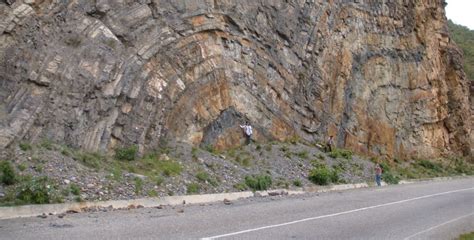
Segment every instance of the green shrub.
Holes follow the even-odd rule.
[[[453,162],[454,162],[454,171],[459,174],[474,175],[474,164],[470,164],[465,160],[461,158],[455,158],[450,161]]]
[[[135,145],[134,145],[127,147],[123,148],[119,148],[115,149],[115,158],[116,160],[125,161],[133,161],[135,160],[138,149],[139,148]]]
[[[99,153],[81,152],[77,152],[73,157],[76,161],[80,161],[82,163],[86,166],[96,169],[98,169],[100,166],[105,157]]]
[[[314,183],[320,185],[328,185],[331,181],[331,171],[325,167],[319,167],[321,168],[316,168],[311,171],[309,175],[309,180]]]
[[[242,166],[247,167],[251,166],[251,156],[239,155],[237,156],[236,156],[235,160],[238,164]]]
[[[352,154],[353,154],[350,150],[342,149],[336,149],[332,150],[328,155],[332,158],[340,158],[349,159],[347,160],[352,159]]]
[[[205,146],[204,149],[205,150],[214,155],[220,154],[218,153],[220,152],[216,149],[215,148],[212,144],[209,144]]]
[[[197,179],[202,182],[205,182],[209,180],[209,176],[208,173],[204,172],[205,171],[201,171],[197,173],[196,176]]]
[[[197,153],[198,155],[198,148],[194,147],[192,147],[191,154],[193,159],[197,159],[198,158]]]
[[[387,163],[383,162],[381,163],[380,164],[381,169],[382,167],[383,172],[391,172],[391,168],[390,167]]]
[[[304,150],[302,151],[301,151],[295,154],[300,158],[303,159],[307,159],[308,157],[308,151]]]
[[[6,185],[11,185],[15,183],[16,181],[16,174],[13,167],[10,162],[6,161],[1,161],[0,164],[0,182]]]
[[[267,190],[272,184],[272,180],[270,176],[266,175],[260,175],[256,176],[246,176],[245,179],[245,184],[251,189],[255,191],[263,190]]]
[[[297,187],[301,187],[302,185],[301,181],[298,179],[297,179],[293,181],[293,185]]]
[[[112,169],[111,174],[111,178],[116,181],[121,181],[122,179],[122,169],[118,166],[116,166]]]
[[[211,186],[215,187],[219,186],[219,181],[213,178],[209,178],[208,181]]]
[[[458,240],[474,240],[474,232],[469,232],[471,233],[467,233],[460,235]]]
[[[324,163],[317,159],[313,159],[315,160],[311,160],[311,165],[315,168],[317,168],[326,167],[325,163]]]
[[[48,139],[45,139],[41,141],[40,146],[45,149],[49,150],[53,150],[53,145],[52,141]]]
[[[138,177],[135,177],[134,180],[135,190],[135,194],[137,194],[137,195],[141,193],[143,189],[143,184],[144,184],[142,179]]]
[[[46,177],[36,177],[32,178],[28,177],[21,181],[21,182],[17,188],[16,195],[17,203],[22,204],[40,204],[61,202],[61,199],[57,195],[55,190],[56,186]]]
[[[73,152],[69,147],[65,146],[63,146],[61,150],[61,154],[64,156],[68,157],[73,156]]]
[[[32,149],[32,148],[31,144],[22,142],[22,143],[19,144],[20,149],[23,151],[28,151]]]
[[[152,189],[148,191],[147,194],[149,197],[157,197],[158,195],[157,191],[153,189]]]
[[[243,191],[247,190],[247,185],[244,183],[237,183],[236,185],[235,183],[233,187],[239,191]]]
[[[70,192],[74,195],[79,196],[81,191],[80,187],[77,185],[73,183],[71,183],[69,187],[70,188]]]
[[[441,164],[440,163],[436,163],[426,160],[420,160],[418,163],[418,165],[422,166],[422,167],[427,169],[438,173],[443,171],[443,168]]]
[[[331,175],[330,173],[330,178],[332,183],[339,183],[340,181],[339,175],[339,171],[334,169],[331,172],[330,170]]]
[[[155,184],[158,186],[159,186],[164,182],[164,178],[161,176],[156,176],[154,179]]]
[[[235,148],[232,148],[227,151],[227,155],[232,158],[235,158],[237,153]]]
[[[464,70],[468,79],[474,82],[474,31],[464,26],[455,24],[450,20],[448,20],[448,27],[450,32],[450,36],[463,52],[463,64]]]
[[[161,168],[164,175],[169,176],[179,175],[181,173],[182,169],[181,165],[179,163],[172,161],[160,161],[160,168]]]
[[[18,170],[22,171],[26,170],[27,166],[24,164],[20,164],[17,166]]]
[[[200,189],[200,185],[197,183],[192,183],[187,185],[187,194],[194,194],[199,193]]]
[[[382,175],[382,180],[388,184],[398,184],[400,180],[401,179],[397,176],[388,171],[387,172],[383,172]]]
[[[35,170],[39,173],[42,173],[43,172],[43,168],[44,168],[43,164],[40,163],[34,166]]]

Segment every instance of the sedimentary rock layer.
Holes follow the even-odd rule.
[[[165,137],[200,145],[211,144],[220,149],[240,145],[244,140],[239,124],[248,121],[254,126],[256,141],[283,140],[297,136],[310,141],[321,140],[330,135],[334,135],[338,146],[349,148],[361,153],[382,155],[387,157],[436,156],[443,154],[470,155],[471,113],[468,88],[461,62],[462,55],[448,35],[443,0],[393,1],[235,0],[98,0],[92,1],[18,0],[14,3],[0,3],[0,147],[4,148],[17,141],[25,140],[36,141],[45,138],[93,151],[106,151],[118,146],[137,144],[141,151],[154,147]]]

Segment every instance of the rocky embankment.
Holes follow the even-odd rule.
[[[149,197],[193,194],[214,193],[284,188],[291,189],[314,186],[309,179],[312,169],[329,169],[328,173],[334,173],[336,177],[322,176],[329,179],[328,183],[355,183],[372,181],[373,162],[352,155],[349,151],[339,150],[333,154],[325,153],[315,146],[301,143],[283,143],[253,144],[221,152],[211,148],[204,149],[194,148],[184,143],[170,143],[158,149],[152,154],[142,158],[126,159],[75,150],[56,144],[44,142],[34,146],[23,144],[8,152],[2,152],[2,159],[9,159],[16,176],[15,184],[9,185],[0,182],[0,199],[3,204],[17,202],[25,188],[31,189],[31,193],[38,192],[48,184],[48,202],[65,201],[108,200],[129,199]],[[265,179],[259,186],[253,186],[249,179]],[[3,169],[0,165],[0,179],[3,179]],[[41,176],[47,178],[44,183],[40,181]]]

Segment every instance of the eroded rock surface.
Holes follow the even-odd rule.
[[[471,151],[472,110],[469,106],[469,92],[461,62],[462,54],[452,43],[448,34],[443,2],[426,0],[387,2],[377,1],[233,0],[122,0],[70,1],[19,0],[0,3],[0,149],[20,140],[36,141],[43,138],[94,151],[106,151],[118,146],[137,144],[142,152],[157,145],[162,137],[167,137],[194,144],[212,144],[219,149],[241,144],[244,140],[239,124],[248,121],[255,127],[255,136],[258,141],[283,140],[297,135],[313,142],[335,134],[338,146],[350,148],[362,153],[401,157],[409,155],[436,156],[443,154],[469,155]]]

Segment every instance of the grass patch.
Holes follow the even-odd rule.
[[[62,146],[61,151],[61,153],[63,156],[70,157],[74,155],[74,151],[68,147],[66,146]]]
[[[161,161],[159,165],[159,168],[161,168],[164,175],[169,176],[173,176],[178,175],[181,173],[182,169],[181,165],[179,163],[172,161]]]
[[[443,168],[441,164],[426,160],[421,160],[417,162],[418,165],[431,171],[438,172],[443,172]]]
[[[135,177],[134,180],[135,190],[135,194],[138,195],[143,191],[143,183],[144,185],[143,179],[139,178],[140,177]]]
[[[121,168],[119,166],[115,166],[112,170],[110,175],[111,179],[115,180],[116,181],[121,181],[123,179],[122,176],[123,173]]]
[[[244,167],[250,167],[252,162],[252,156],[247,153],[239,155],[237,155],[235,159],[236,162],[240,165]]]
[[[138,149],[139,148],[135,145],[132,145],[132,146],[121,148],[119,148],[115,149],[115,159],[121,161],[133,161],[135,160]]]
[[[197,183],[191,183],[187,185],[187,194],[195,194],[199,193],[200,189],[200,185]]]
[[[36,204],[59,203],[64,202],[57,185],[47,178],[46,176],[40,177],[24,176],[18,179],[18,184],[9,188],[5,197],[2,201],[2,205],[7,205],[5,206],[13,205]]]
[[[256,176],[246,176],[245,179],[245,183],[248,187],[254,191],[256,191],[267,190],[272,184],[272,178],[268,175],[258,175]]]
[[[32,150],[32,145],[28,143],[23,142],[19,144],[20,149],[23,151],[27,151]]]
[[[297,156],[302,159],[308,159],[308,154],[309,154],[307,150],[302,150],[304,151],[301,151],[295,154]]]
[[[197,173],[195,177],[201,182],[205,182],[209,180],[209,174],[207,172],[201,171]]]
[[[192,147],[191,151],[191,155],[193,159],[197,159],[198,158],[197,154],[198,154],[199,149],[195,147]]]
[[[289,150],[288,146],[284,145],[280,147],[280,151],[283,152],[288,152]]]
[[[334,149],[333,151],[328,154],[331,158],[341,158],[348,159],[348,160],[352,159],[352,157],[353,153],[349,150],[343,149]]]
[[[26,170],[27,166],[26,165],[22,163],[23,164],[20,164],[17,166],[18,170],[22,171],[22,172]]]
[[[54,148],[53,142],[51,140],[47,139],[43,139],[39,145],[42,148],[49,150],[53,150]]]
[[[219,153],[219,151],[211,144],[207,144],[209,145],[204,146],[204,150],[214,155],[218,155]]]
[[[458,240],[474,240],[474,232],[470,232],[470,233],[463,234],[459,236]]]
[[[0,162],[0,182],[6,185],[11,185],[15,183],[17,178],[16,175],[16,173],[11,163],[8,161],[3,160],[3,161]]]
[[[157,186],[159,186],[163,183],[165,179],[161,176],[155,176],[154,179],[154,181]]]
[[[236,183],[238,184],[234,184],[233,186],[236,190],[240,191],[244,191],[247,190],[247,185],[244,183]]]
[[[85,152],[79,151],[74,154],[73,159],[80,162],[86,166],[91,168],[98,169],[100,168],[102,162],[103,163],[105,160],[105,156],[99,153],[93,152]]]
[[[69,185],[70,192],[74,195],[77,196],[81,195],[80,194],[81,190],[79,186],[73,183]]]
[[[159,175],[168,176],[166,177],[178,175],[182,172],[182,167],[179,163],[172,159],[165,158],[169,160],[164,160],[159,157],[163,155],[159,155],[156,153],[151,153],[142,158],[135,161],[116,161],[116,167],[127,170],[127,171],[147,176],[151,177],[155,177]]]
[[[148,191],[147,194],[149,197],[157,197],[158,195],[157,191],[153,189],[152,189]]]
[[[275,184],[278,188],[279,187],[287,189],[289,188],[290,184],[291,183],[287,182],[289,181],[283,178],[279,178],[279,180],[278,178]]]
[[[302,184],[301,180],[297,179],[293,181],[293,185],[297,187],[302,187]]]
[[[382,169],[382,180],[388,184],[398,184],[400,180],[400,177],[392,171],[391,167],[386,163],[385,162],[381,162],[380,165]]]

